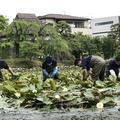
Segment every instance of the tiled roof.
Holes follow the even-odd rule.
[[[67,15],[57,14],[49,14],[42,16],[38,16],[39,19],[47,19],[45,18],[50,19],[63,19],[66,20],[64,19],[71,20],[89,20],[89,18],[80,17]]]
[[[16,17],[20,19],[36,19],[36,15],[35,14],[23,13],[17,13]]]
[[[32,22],[39,22],[39,20],[36,16],[35,14],[23,13],[17,13],[16,18],[14,19],[19,20],[20,19]]]

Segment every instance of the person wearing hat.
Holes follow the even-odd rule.
[[[120,69],[119,71],[120,67],[120,56],[117,56],[113,58],[108,60],[107,62],[106,69],[106,76],[109,77],[109,75],[113,76],[115,78],[120,78]]]
[[[43,80],[44,81],[48,78],[58,79],[58,74],[57,61],[50,56],[47,56],[42,64]]]
[[[88,77],[90,72],[90,68],[92,71],[92,75],[91,73],[92,80],[95,80],[93,81],[98,80],[102,80],[103,81],[104,80],[105,70],[105,61],[102,57],[93,55],[87,55],[89,56],[84,56],[80,59],[77,59],[80,61],[75,60],[77,61],[74,63],[78,63],[78,66],[82,67],[82,72],[83,80],[87,80]]]
[[[13,78],[14,75],[12,70],[8,65],[3,59],[0,59],[0,81],[3,81],[3,76],[1,70],[2,69],[6,69],[12,76]]]

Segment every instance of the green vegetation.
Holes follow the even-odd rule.
[[[103,103],[104,107],[109,106],[120,106],[120,82],[118,81],[114,81],[110,79],[108,79],[102,82],[103,81],[96,81],[94,85],[93,82],[90,77],[89,79],[85,81],[81,80],[80,68],[71,66],[72,67],[67,67],[61,66],[60,69],[61,71],[60,76],[58,80],[48,79],[43,83],[42,78],[42,74],[40,73],[40,69],[36,70],[30,69],[25,69],[23,70],[17,69],[16,74],[19,75],[15,78],[11,78],[9,74],[5,73],[4,74],[4,82],[0,83],[0,91],[1,101],[0,106],[18,107],[22,106],[27,107],[34,107],[46,110],[54,109],[58,108],[58,109],[79,108],[87,108],[91,107],[96,106],[97,103]]]
[[[100,38],[98,37],[94,37],[86,35],[82,35],[82,33],[77,33],[73,35],[71,32],[71,28],[70,27],[67,23],[63,21],[59,21],[59,22],[55,24],[57,25],[47,24],[44,25],[37,22],[29,22],[22,20],[13,20],[13,22],[9,24],[8,25],[8,20],[5,16],[0,16],[0,38],[1,42],[0,47],[0,55],[1,57],[6,59],[13,58],[28,59],[31,61],[36,60],[34,59],[42,58],[47,55],[51,55],[56,58],[59,62],[63,62],[69,60],[68,63],[72,63],[69,61],[73,61],[75,57],[79,57],[81,53],[81,55],[85,53],[90,54],[96,54],[102,56],[106,59],[107,59],[114,56],[119,50],[119,46],[120,42],[119,37],[120,39],[119,30],[119,24],[113,25],[111,29],[111,33],[108,36]]]
[[[42,58],[47,55],[51,55],[56,58],[59,63],[63,63],[67,65],[73,64],[74,58],[86,53],[89,54],[96,54],[102,56],[107,59],[116,55],[120,55],[120,46],[119,48],[120,42],[120,24],[113,25],[111,29],[111,33],[107,36],[102,38],[89,36],[87,35],[82,35],[82,33],[77,33],[73,35],[71,32],[71,29],[69,25],[63,21],[58,22],[56,25],[49,24],[43,25],[39,23],[33,22],[29,22],[22,20],[15,20],[10,24],[8,24],[8,20],[5,16],[0,16],[0,57],[5,58],[10,66],[15,67],[19,67],[16,72],[19,76],[16,78],[11,78],[5,71],[4,76],[4,82],[0,83],[0,105],[4,107],[6,106],[8,107],[13,106],[18,107],[22,106],[27,107],[36,107],[46,109],[53,109],[57,108],[62,109],[69,108],[90,107],[94,106],[98,103],[102,103],[106,106],[120,106],[120,82],[112,80],[112,78],[107,79],[104,81],[97,81],[93,82],[90,77],[87,81],[82,81],[80,72],[80,68],[76,67],[64,67],[60,66],[60,78],[56,81],[49,79],[43,84],[42,77],[40,66]],[[39,68],[37,69],[39,70],[27,69],[33,67]],[[20,70],[21,67],[25,69]]]

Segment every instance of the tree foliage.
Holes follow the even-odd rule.
[[[66,38],[66,37],[70,37],[71,33],[71,27],[64,21],[60,21],[56,24],[55,28],[56,27],[57,32],[61,34],[62,36]]]
[[[17,58],[18,57],[19,57],[20,52],[19,54],[20,43],[27,40],[34,42],[36,37],[38,36],[39,26],[39,24],[31,22],[24,21],[18,20],[14,20],[16,21],[13,21],[10,25],[7,30],[9,38],[14,41],[15,54]]]
[[[3,31],[5,31],[6,27],[7,29],[8,23],[8,19],[4,16],[0,16],[0,32]]]
[[[91,55],[95,55],[95,54],[99,55],[103,55],[105,58],[109,58],[115,55],[118,50],[119,52],[120,38],[120,24],[116,24],[111,27],[111,32],[108,36],[99,38],[100,37],[93,37],[88,35],[84,35],[80,33],[72,34],[71,31],[71,27],[67,23],[63,21],[59,21],[54,25],[49,24],[41,25],[40,23],[24,21],[25,20],[14,20],[9,26],[7,20],[5,16],[0,16],[0,32],[6,32],[5,34],[7,35],[5,41],[2,41],[0,45],[1,53],[5,54],[4,53],[3,51],[12,51],[7,49],[9,48],[13,48],[14,53],[16,57],[25,57],[30,59],[35,58],[39,56],[43,56],[50,55],[59,60],[67,59],[71,57],[71,56],[78,57],[79,57],[85,53],[87,53]]]
[[[68,42],[64,40],[60,34],[58,34],[58,33],[54,27],[50,25],[49,25],[47,26],[46,26],[44,30],[44,34],[42,36],[42,48],[44,52],[45,55],[50,55],[58,59],[62,59],[62,56],[68,56],[69,52],[69,48],[67,43]]]
[[[115,46],[116,46],[115,40],[113,39],[109,36],[107,37],[103,37],[102,40],[103,41],[102,48],[103,53],[105,58],[107,58],[107,59],[113,56],[114,56],[114,54],[116,50]]]
[[[114,40],[118,40],[120,44],[120,24],[114,24],[113,26],[112,24],[110,36],[112,36],[112,37]]]
[[[92,55],[90,54],[100,54],[102,50],[102,44],[100,39],[99,38],[86,35],[82,35],[81,33],[77,33],[77,35],[76,33],[74,39],[69,42],[71,43],[69,43],[72,50],[73,55],[76,57],[80,57],[80,53],[81,55],[85,53]]]
[[[32,59],[39,58],[37,57],[42,55],[42,53],[39,49],[39,44],[36,42],[32,43],[34,42],[28,41],[23,41],[20,47],[21,56],[25,58],[30,60],[31,61]]]

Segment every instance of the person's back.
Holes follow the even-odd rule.
[[[104,80],[105,66],[105,61],[102,57],[93,55],[92,56],[88,56],[83,58],[82,61],[82,68],[87,70],[87,71],[91,70],[89,69],[92,68],[92,79],[95,80],[99,80],[97,79]],[[86,74],[88,73],[86,72],[85,72]]]
[[[98,56],[92,55],[90,63],[90,67],[92,68],[93,67],[97,64],[101,63],[105,63],[105,61],[102,57]]]
[[[93,80],[102,80],[103,81],[104,80],[105,72],[105,61],[102,57],[98,56],[94,56],[94,54],[91,58],[90,67],[91,65],[92,71],[92,76]]]

